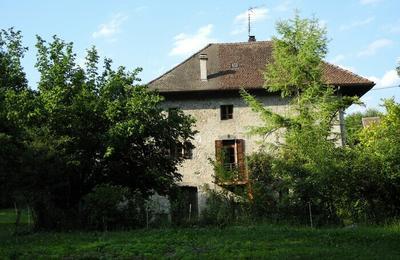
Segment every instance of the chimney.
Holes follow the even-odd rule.
[[[249,42],[255,42],[256,40],[255,36],[249,35],[248,43]]]
[[[199,55],[200,63],[200,77],[201,81],[207,81],[207,63],[208,57],[207,59],[207,54],[201,54]]]

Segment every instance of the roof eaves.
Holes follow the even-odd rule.
[[[323,61],[324,63],[328,65],[336,68],[346,73],[348,73],[357,78],[363,80],[367,82],[361,83],[349,84],[350,85],[375,85],[375,82],[372,81],[366,78],[352,72],[353,71],[348,70],[336,65],[326,61]],[[343,84],[343,85],[347,85],[347,84]]]

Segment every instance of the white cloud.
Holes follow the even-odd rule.
[[[342,61],[345,59],[345,55],[341,54],[339,54],[337,55],[330,60],[329,62],[334,64]]]
[[[211,42],[216,42],[216,40],[210,37],[210,35],[213,29],[213,24],[209,24],[198,29],[197,33],[193,35],[189,35],[184,33],[177,34],[174,38],[174,45],[173,49],[168,54],[172,56],[177,55],[186,55],[191,54],[195,51],[198,50],[206,45]]]
[[[376,4],[382,1],[383,0],[360,0],[360,3],[363,5]]]
[[[289,10],[289,6],[291,5],[291,1],[287,0],[285,1],[284,1],[279,4],[273,8],[276,11],[281,12],[285,12]]]
[[[400,33],[400,20],[397,20],[395,23],[388,25],[383,26],[382,29],[385,31],[392,33]]]
[[[369,24],[375,20],[375,17],[368,17],[367,19],[355,21],[350,24],[345,25],[341,25],[339,29],[340,31],[344,31],[360,27],[364,26]]]
[[[375,76],[371,76],[367,78],[375,82],[376,84],[374,88],[378,89],[381,88],[396,86],[399,86],[400,84],[400,78],[395,70],[394,69],[386,72],[384,74],[381,78]]]
[[[356,68],[354,67],[341,64],[337,64],[337,66],[341,67],[341,68],[349,71],[355,73],[357,72]]]
[[[339,54],[329,60],[329,62],[341,68],[352,72],[355,73],[357,72],[357,69],[354,67],[345,65],[339,62],[345,61],[346,56],[342,54]]]
[[[92,36],[95,38],[106,38],[112,40],[117,40],[113,37],[121,31],[121,28],[120,28],[122,24],[128,17],[120,13],[119,13],[112,16],[111,20],[106,23],[102,24],[100,24],[97,31],[93,32]]]
[[[232,35],[236,35],[245,32],[247,28],[249,10],[246,10],[246,11],[236,16],[234,20],[235,28],[231,33]],[[256,8],[250,11],[250,15],[251,19],[251,24],[253,24],[266,19],[268,17],[269,9],[265,8]]]
[[[147,9],[149,7],[145,6],[139,6],[135,8],[134,11],[134,12],[138,13],[143,11]]]
[[[393,44],[393,42],[392,41],[388,39],[383,38],[381,39],[376,40],[368,45],[365,49],[361,50],[358,54],[359,57],[364,56],[371,56],[375,54],[378,50],[384,48]]]

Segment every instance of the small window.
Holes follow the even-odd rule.
[[[169,149],[168,151],[168,155],[174,159],[192,159],[193,155],[193,151],[194,145],[190,142],[187,141],[183,143],[178,142],[178,143],[171,144]]]
[[[189,142],[184,142],[183,149],[183,158],[186,159],[192,159],[193,155],[193,148],[194,148],[192,144]]]
[[[232,119],[233,117],[233,105],[221,105],[220,109],[221,111],[221,120],[225,120]]]
[[[182,158],[183,151],[183,147],[181,143],[175,143],[171,144],[168,152],[170,157],[174,159],[178,159]]]

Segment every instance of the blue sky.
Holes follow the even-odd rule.
[[[36,34],[48,40],[55,34],[65,40],[74,42],[75,51],[78,55],[78,63],[83,63],[84,51],[94,44],[102,56],[111,57],[116,65],[123,65],[130,69],[140,66],[144,69],[140,76],[145,83],[158,76],[210,42],[238,42],[247,40],[247,8],[257,6],[253,13],[252,32],[258,40],[267,40],[276,34],[274,29],[277,21],[292,17],[295,9],[299,10],[302,17],[316,17],[327,27],[330,40],[327,60],[363,76],[371,79],[377,83],[376,87],[362,98],[367,107],[378,107],[382,98],[394,97],[400,103],[400,88],[386,88],[391,86],[400,85],[400,79],[394,71],[397,62],[400,58],[400,0],[344,0],[338,1],[302,0],[264,1],[260,0],[192,1],[139,1],[117,0],[113,1],[93,0],[45,1],[1,0],[0,17],[0,28],[8,28],[12,26],[23,32],[25,45],[30,49],[24,60],[24,66],[31,87],[35,89],[39,76],[34,67],[36,54],[35,46]],[[347,113],[365,109],[364,107],[352,106]]]

